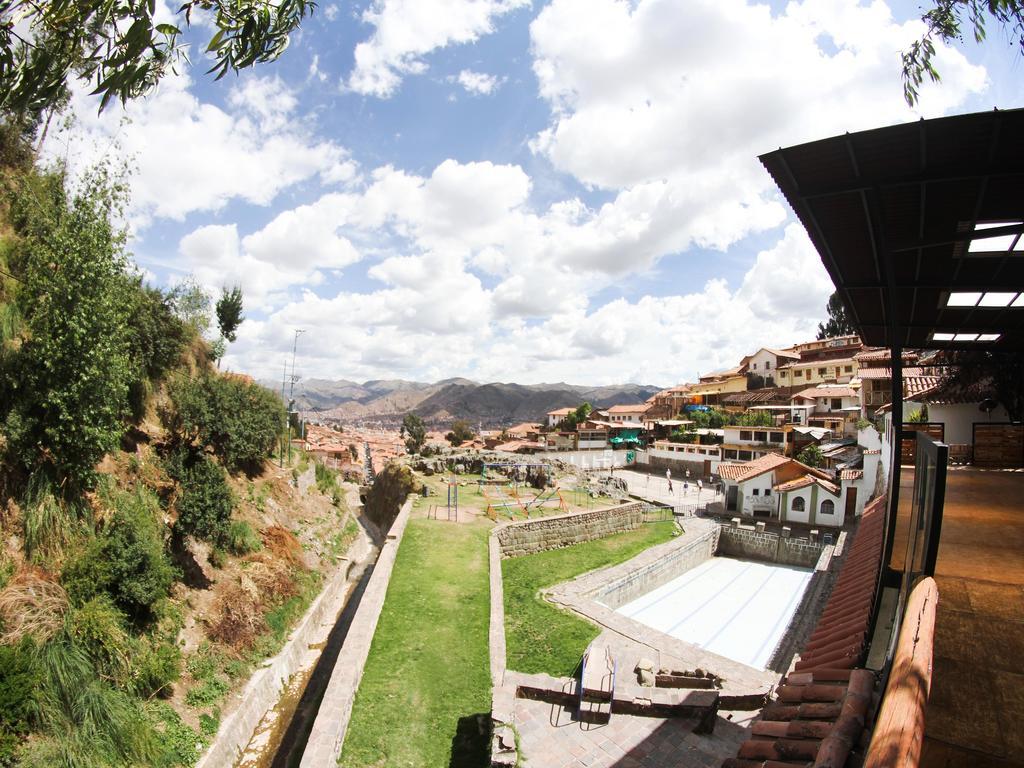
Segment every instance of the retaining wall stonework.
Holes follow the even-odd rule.
[[[409,519],[413,500],[410,496],[403,505],[384,542],[381,546],[379,556],[337,660],[300,762],[300,768],[323,768],[336,765],[350,720],[353,705],[385,598],[391,574],[404,531]]]
[[[786,538],[772,532],[760,532],[754,529],[722,525],[720,533],[718,547],[718,554],[733,557],[751,559],[804,568],[814,568],[825,546],[823,543],[794,538]]]
[[[635,502],[608,508],[553,516],[504,524],[494,531],[503,557],[518,556],[563,547],[604,537],[616,533],[637,528],[643,523],[645,504]]]
[[[681,542],[674,548],[665,547],[647,551],[629,561],[631,566],[625,573],[609,579],[602,586],[590,593],[589,597],[614,610],[648,593],[706,561],[715,555],[719,534],[716,526],[694,539]]]

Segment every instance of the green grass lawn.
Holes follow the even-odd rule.
[[[490,523],[458,524],[419,518],[410,520],[401,544],[363,678],[357,695],[340,762],[345,767],[384,766],[391,768],[421,768],[487,765],[487,737],[479,734],[475,716],[490,711],[490,683],[488,645],[489,597],[487,539]]]
[[[600,633],[593,624],[543,601],[538,594],[540,590],[591,570],[625,561],[651,546],[669,540],[677,529],[672,521],[642,525],[637,529],[565,548],[507,559],[502,562],[507,656],[507,668],[526,673],[545,673],[556,676],[571,676],[588,644]]]

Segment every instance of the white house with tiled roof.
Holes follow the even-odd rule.
[[[757,375],[776,383],[776,373],[780,365],[791,364],[800,360],[799,353],[789,350],[782,350],[767,348],[761,348],[757,352],[742,359],[741,366],[745,373]]]
[[[620,425],[625,423],[634,424],[642,427],[646,415],[651,407],[651,403],[637,403],[639,404],[617,405],[611,406],[608,410],[608,421],[613,424]]]
[[[808,466],[796,460],[776,454],[768,454],[758,459],[742,463],[721,463],[717,469],[725,490],[725,512],[729,514],[823,527],[842,527],[847,519],[861,514],[871,492],[877,467],[877,456],[865,457],[865,469],[859,472],[848,470],[836,478],[825,472]]]
[[[570,414],[575,412],[576,408],[568,407],[552,410],[546,414],[546,425],[549,427],[554,427],[563,420]]]

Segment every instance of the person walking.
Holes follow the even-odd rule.
[[[666,467],[666,477],[668,485],[668,489],[669,493],[673,493],[673,489],[671,475],[671,469]]]

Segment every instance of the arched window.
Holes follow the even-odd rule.
[[[791,510],[795,512],[801,512],[805,511],[805,499],[799,495],[792,500]]]
[[[821,514],[826,514],[830,515],[834,514],[834,503],[830,500],[824,500],[821,504],[820,510]]]

